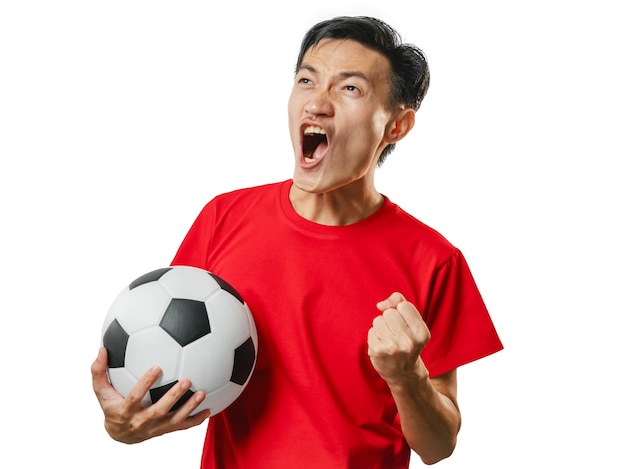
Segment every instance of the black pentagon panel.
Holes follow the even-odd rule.
[[[155,403],[173,387],[178,381],[173,382],[159,387],[151,388],[149,391],[152,403]],[[193,394],[192,390],[188,390],[181,397],[168,412],[172,412],[176,410],[186,402]]]
[[[243,385],[251,374],[255,361],[256,354],[254,344],[252,338],[250,337],[241,345],[235,349],[234,362],[232,374],[230,380],[236,384]]]
[[[164,329],[171,337],[183,347],[211,332],[208,316],[204,302],[194,300],[174,298],[170,302],[160,323],[160,327]]]
[[[215,274],[209,273],[220,286],[221,288],[229,293],[237,299],[240,303],[244,304],[244,301],[241,295],[237,292],[235,288],[223,279]]]
[[[150,282],[157,281],[166,273],[172,269],[171,267],[161,268],[145,274],[141,276],[129,284],[129,289],[131,290],[137,287]]]
[[[107,349],[108,357],[108,368],[117,368],[124,367],[125,363],[125,357],[129,336],[120,324],[116,318],[108,327],[103,337],[103,346]]]

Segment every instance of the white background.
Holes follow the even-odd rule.
[[[292,167],[286,108],[299,43],[307,28],[319,20],[342,14],[370,14],[388,21],[429,56],[433,82],[411,135],[401,143],[378,174],[379,189],[414,215],[438,230],[465,253],[504,343],[504,351],[459,370],[459,392],[464,422],[455,454],[437,468],[623,467],[623,325],[625,280],[624,175],[625,85],[623,16],[616,1],[456,1],[258,2],[26,0],[0,3],[0,167],[2,324],[0,328],[1,394],[3,424],[2,467],[198,467],[205,426],[132,446],[112,442],[103,430],[101,412],[91,389],[90,366],[98,349],[101,323],[110,303],[127,282],[150,269],[167,265],[198,211],[213,196],[226,190],[289,178]],[[410,467],[422,466],[415,456]]]

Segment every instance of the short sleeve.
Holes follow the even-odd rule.
[[[422,358],[432,377],[446,372],[499,351],[503,346],[465,259],[461,252],[455,249],[454,253],[435,273],[432,280],[429,297],[423,316],[431,332],[431,339],[422,352]]]
[[[210,246],[213,238],[213,233],[215,225],[215,211],[212,202],[209,202],[202,210],[193,223],[179,247],[171,265],[185,265],[203,268],[208,270]]]

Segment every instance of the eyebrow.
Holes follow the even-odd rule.
[[[347,70],[339,73],[338,76],[343,79],[350,78],[354,77],[363,79],[363,80],[368,82],[370,81],[366,75],[362,72],[357,70]],[[313,74],[319,74],[318,70],[313,66],[303,62],[298,70],[299,73],[303,69],[308,71]]]

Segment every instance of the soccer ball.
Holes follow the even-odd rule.
[[[254,321],[249,308],[237,291],[223,279],[203,269],[185,266],[173,266],[152,271],[138,278],[123,289],[111,306],[105,319],[102,331],[102,344],[108,351],[108,376],[112,386],[125,398],[138,380],[151,366],[158,365],[162,370],[162,374],[142,400],[144,407],[153,404],[181,379],[189,379],[193,385],[171,410],[177,410],[195,391],[202,390],[207,394],[205,399],[192,413],[211,408],[211,416],[225,409],[242,393],[248,382],[255,366],[258,347],[258,338]]]

